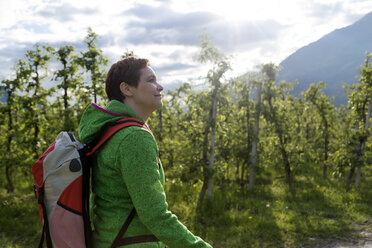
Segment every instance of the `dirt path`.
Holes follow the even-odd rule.
[[[320,248],[372,248],[372,240],[368,241],[360,241],[356,243],[342,241],[338,241],[333,243],[331,243],[327,245],[319,247]]]
[[[319,245],[315,245],[314,248],[372,248],[372,220],[368,220],[361,224],[356,224],[355,227],[356,231],[354,236],[359,237],[355,240],[348,239],[346,236],[344,240],[342,240],[329,242],[329,243]]]

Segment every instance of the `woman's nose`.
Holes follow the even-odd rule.
[[[161,91],[164,89],[162,85],[158,84],[158,90]]]

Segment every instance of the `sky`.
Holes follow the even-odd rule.
[[[368,0],[227,0],[145,0],[141,1],[123,0],[8,0],[0,0],[0,80],[12,77],[12,69],[16,61],[24,56],[26,49],[32,49],[36,42],[54,46],[73,45],[78,49],[84,49],[83,41],[90,26],[99,36],[99,45],[105,55],[109,60],[108,70],[110,65],[120,59],[126,50],[133,50],[136,55],[149,59],[159,79],[166,89],[183,82],[205,76],[212,65],[199,63],[196,58],[200,50],[201,32],[209,34],[213,45],[228,57],[233,69],[225,77],[235,77],[255,69],[260,64],[272,62],[278,65],[283,60],[298,49],[315,41],[332,31],[352,24],[368,13],[372,11],[372,1]]]

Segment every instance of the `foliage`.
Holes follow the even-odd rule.
[[[351,114],[352,124],[354,127],[354,131],[350,138],[351,149],[353,154],[353,159],[350,165],[350,169],[346,185],[346,190],[350,189],[351,180],[354,174],[356,168],[357,172],[355,180],[355,187],[358,188],[360,183],[361,173],[362,168],[364,167],[365,161],[364,157],[366,152],[368,153],[368,149],[366,149],[366,143],[370,135],[369,126],[372,109],[372,53],[368,53],[366,57],[364,64],[361,66],[359,82],[350,86],[347,92],[349,100],[349,104],[348,105],[351,110]]]
[[[63,116],[63,130],[70,131],[74,131],[77,127],[77,120],[74,115],[73,111],[74,110],[70,108],[73,97],[79,97],[79,88],[82,88],[82,79],[80,75],[78,75],[78,69],[77,61],[78,59],[74,53],[75,49],[72,45],[66,45],[61,47],[54,53],[58,61],[62,64],[62,68],[54,73],[54,79],[57,83],[57,88],[60,94],[58,94],[56,101],[57,106],[53,106],[61,111],[59,116]],[[62,104],[64,108],[58,108]],[[61,79],[60,83],[58,81]]]
[[[85,96],[81,98],[82,103],[85,103],[84,106],[89,103],[90,96],[93,98],[94,103],[98,103],[98,97],[104,97],[104,80],[105,70],[101,68],[107,65],[108,59],[102,54],[102,50],[98,47],[96,43],[98,36],[90,27],[88,33],[84,41],[87,51],[81,52],[81,56],[77,58],[77,62],[86,72],[90,74],[90,84],[82,84],[82,88],[80,90],[80,95]]]
[[[165,187],[170,208],[193,231],[217,247],[310,247],[316,243],[342,237],[353,237],[355,228],[352,224],[372,221],[371,212],[372,148],[368,123],[372,89],[371,54],[367,55],[361,70],[359,82],[348,88],[349,104],[338,108],[331,104],[331,100],[322,91],[327,85],[321,82],[310,86],[299,98],[290,94],[295,82],[275,82],[277,67],[272,63],[262,65],[257,72],[239,78],[225,79],[224,74],[230,69],[229,58],[211,45],[208,36],[203,36],[199,61],[212,64],[202,89],[196,91],[191,81],[165,93],[164,107],[153,114],[148,121],[157,139],[166,175]],[[10,226],[0,231],[0,247],[35,247],[41,230],[37,212],[37,205],[32,193],[32,180],[30,168],[40,154],[62,129],[77,133],[78,120],[89,101],[99,101],[103,104],[103,85],[107,60],[97,44],[97,35],[90,28],[85,40],[86,50],[77,52],[73,46],[64,45],[57,48],[38,44],[26,51],[25,56],[16,63],[11,79],[1,81],[1,87],[8,97],[0,105],[3,116],[0,120],[0,130],[4,135],[0,136],[0,167],[5,173],[0,173],[0,226]],[[260,124],[257,140],[257,159],[254,171],[256,175],[254,188],[248,189],[254,137],[253,129],[257,119],[256,112]],[[202,191],[206,192],[208,184],[214,186],[209,201],[200,201]],[[345,183],[351,179],[359,180],[358,187],[345,191]],[[262,102],[256,101],[258,85],[262,86]],[[135,52],[126,50],[122,57],[132,56]],[[53,83],[53,88],[44,88],[45,83]]]

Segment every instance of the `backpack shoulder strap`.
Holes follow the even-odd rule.
[[[136,118],[131,117],[127,117],[119,120],[115,122],[111,122],[107,123],[103,126],[101,130],[101,134],[98,137],[99,140],[95,140],[91,142],[93,143],[88,144],[89,148],[88,146],[89,152],[85,155],[89,156],[91,155],[97,150],[112,136],[117,132],[122,129],[127,127],[134,126],[143,127],[148,126],[140,120]]]
[[[44,200],[44,187],[40,187],[38,191],[38,195],[39,195],[38,199],[38,203],[41,204],[43,212],[43,227],[39,244],[39,246],[37,247],[41,248],[43,247],[44,239],[44,235],[46,239],[47,248],[53,248],[51,238],[49,229],[49,225],[46,208]]]

